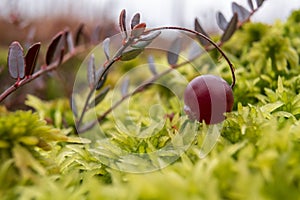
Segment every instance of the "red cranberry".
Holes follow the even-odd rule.
[[[197,77],[190,82],[185,90],[184,95],[184,102],[185,104],[184,109],[190,119],[194,120],[198,120],[200,122],[205,121],[206,124],[214,124],[222,122],[225,118],[224,113],[232,110],[234,99],[232,89],[228,83],[223,79],[217,76],[213,75],[202,75]]]

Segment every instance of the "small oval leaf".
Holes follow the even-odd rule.
[[[65,49],[63,48],[61,48],[58,56],[59,56],[58,63],[59,66],[63,61]]]
[[[85,131],[90,129],[95,126],[95,121],[91,120],[93,121],[88,121],[81,124],[79,128],[77,130],[78,133],[84,133]],[[83,139],[86,139],[84,138],[80,138],[80,141],[83,141]],[[89,140],[85,140],[87,141],[84,141],[85,142],[89,142]],[[77,138],[79,138],[78,136]]]
[[[249,0],[247,1],[249,6],[252,11],[254,10],[253,1],[251,0]]]
[[[126,76],[121,86],[121,92],[122,96],[123,96],[127,95],[129,86],[129,78],[127,77]]]
[[[202,52],[203,54],[203,49],[200,48],[199,44],[195,41],[193,41],[190,46],[189,50],[188,59],[191,60],[192,60],[201,55]]]
[[[88,69],[87,73],[88,77],[88,81],[90,89],[94,88],[96,80],[94,79],[96,79],[95,72],[95,60],[94,55],[93,53],[90,57],[88,64]]]
[[[97,25],[97,26],[93,28],[92,33],[90,38],[91,38],[92,45],[93,44],[98,44],[98,43],[100,40],[101,29],[100,25]]]
[[[106,80],[107,76],[107,72],[104,73],[106,74],[103,74],[105,70],[104,66],[103,68],[102,66],[98,71],[97,69],[96,76],[97,83],[96,87],[96,90],[99,90],[104,84]]]
[[[119,25],[123,38],[127,38],[127,34],[126,23],[126,11],[127,10],[123,9],[120,14],[119,19]]]
[[[70,104],[72,104],[70,106],[75,117],[77,118],[78,117],[78,113],[76,101],[74,97],[73,96],[70,100]]]
[[[55,54],[57,53],[59,45],[61,42],[61,40],[64,36],[64,32],[62,31],[63,32],[59,32],[52,40],[47,50],[46,57],[46,64],[48,65],[52,63],[55,58]],[[59,48],[59,52],[61,51]]]
[[[149,56],[148,59],[148,65],[150,70],[153,75],[157,75],[158,74],[155,66],[155,62],[153,57],[151,56]]]
[[[137,38],[143,34],[145,30],[146,26],[146,24],[144,23],[140,23],[133,27],[133,30],[131,32],[131,36],[135,37],[136,38]]]
[[[138,48],[136,49],[132,49],[125,52],[121,55],[120,60],[123,61],[127,61],[131,60],[135,58],[141,53],[142,53],[143,49],[138,49]]]
[[[221,41],[224,42],[230,39],[233,34],[236,30],[237,28],[238,18],[237,13],[235,13],[228,24],[228,25],[221,38]]]
[[[224,31],[225,31],[225,30],[228,25],[228,23],[224,16],[221,12],[218,12],[216,17],[217,21],[217,23],[220,29]]]
[[[175,65],[177,63],[180,51],[181,51],[181,44],[182,42],[180,38],[178,38],[174,40],[171,45],[167,53],[167,59],[169,64],[171,65]]]
[[[142,41],[148,41],[153,40],[158,37],[161,33],[161,31],[154,31],[152,32],[151,32],[146,35],[141,36],[139,40]]]
[[[247,9],[240,5],[234,2],[232,4],[232,11],[233,13],[237,13],[239,21],[242,22],[246,21],[249,17],[250,16],[250,12]]]
[[[207,34],[201,26],[197,18],[195,18],[194,25],[195,32],[196,31],[200,33],[201,33],[209,38],[208,34]],[[202,45],[205,46],[210,44],[206,39],[202,37],[197,35],[197,38]]]
[[[131,21],[131,29],[133,29],[136,25],[140,23],[140,14],[138,13],[136,13],[133,17]]]
[[[103,42],[103,49],[107,60],[111,59],[110,58],[110,38],[106,38]]]
[[[74,44],[72,34],[70,31],[66,31],[66,37],[67,45],[70,53],[71,51],[71,53],[74,52],[75,48],[74,49]]]
[[[83,32],[84,26],[83,22],[82,24],[80,24],[76,32],[75,37],[75,45],[78,46],[80,41],[81,36],[85,35],[84,34]]]
[[[102,87],[104,84],[106,80],[107,76],[107,74],[104,74],[106,75],[102,76],[101,80],[100,78],[99,80],[96,87],[96,90],[99,90],[101,87],[102,89]]]
[[[136,48],[144,49],[145,47],[149,45],[152,41],[137,41],[136,43],[131,45],[131,47]]]
[[[102,89],[96,97],[95,96],[94,102],[92,102],[94,106],[96,106],[103,101],[106,96],[108,93],[110,89],[109,85],[108,87],[107,85],[106,87]]]
[[[262,5],[264,1],[265,0],[256,0],[257,7],[263,6]]]
[[[38,56],[41,45],[41,44],[42,43],[38,42],[29,47],[29,48],[26,54],[25,59],[26,66],[25,67],[25,75],[28,76],[32,75],[34,71],[36,64],[36,63]]]
[[[20,44],[19,42],[15,41],[9,46],[8,59],[8,64],[9,72],[12,78],[17,79],[21,78],[20,79],[24,78],[25,74],[25,64],[23,54],[23,49]]]

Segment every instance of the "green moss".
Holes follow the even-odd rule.
[[[65,99],[57,99],[50,101],[44,101],[34,96],[28,94],[26,102],[25,101],[26,105],[32,107],[38,113],[40,117],[46,120],[48,124],[52,124],[54,127],[59,128],[64,128],[62,127],[68,128],[73,127],[74,129],[74,125],[73,114],[70,107],[69,100]]]
[[[234,37],[224,47],[235,65],[237,82],[234,92],[235,101],[234,110],[228,114],[221,131],[221,136],[212,150],[205,158],[201,159],[199,153],[205,138],[204,132],[208,127],[204,125],[197,126],[197,134],[188,149],[172,164],[162,169],[150,173],[136,174],[117,171],[103,165],[100,158],[89,153],[95,147],[88,143],[82,144],[78,140],[67,135],[74,126],[68,100],[58,99],[51,101],[43,101],[33,96],[28,96],[27,104],[35,109],[36,113],[29,111],[8,112],[5,108],[0,107],[0,196],[4,199],[137,199],[250,199],[299,199],[300,183],[299,153],[300,149],[300,74],[298,41],[299,11],[295,11],[285,23],[277,23],[271,26],[259,23],[249,23],[236,33]],[[132,97],[129,104],[120,106],[121,112],[129,106],[131,113],[116,112],[121,123],[117,128],[114,116],[110,114],[101,124],[101,132],[107,139],[101,145],[103,152],[113,156],[121,149],[138,154],[153,152],[173,143],[182,142],[176,139],[185,123],[181,123],[182,112],[181,105],[171,93],[166,93],[164,88],[150,87],[143,94]],[[226,62],[221,62],[216,68],[226,80],[231,80]],[[160,131],[152,135],[155,129],[147,129],[151,123],[151,119],[157,122],[163,121]],[[99,114],[108,108],[111,104],[105,100],[95,109]],[[193,78],[192,70],[183,68],[179,71]],[[163,107],[153,107],[150,113],[145,108],[158,104]],[[138,59],[126,66],[128,70],[139,61]],[[135,137],[142,133],[152,136],[144,138]],[[137,160],[133,160],[142,167],[148,164]],[[121,74],[122,70],[115,69],[113,73]],[[191,129],[184,132],[189,132],[194,127],[186,126]]]
[[[39,146],[43,148],[48,149],[47,141],[66,141],[67,139],[66,135],[61,134],[59,130],[55,130],[49,126],[47,126],[45,121],[40,119],[38,115],[34,114],[30,111],[17,111],[12,113],[8,112],[2,113],[0,115],[0,129],[1,141],[9,143],[9,147],[19,143],[20,144],[28,146]]]
[[[270,28],[271,27],[267,25],[262,23],[246,23],[241,29],[236,32],[230,40],[224,45],[224,49],[233,54],[234,56],[239,57],[251,48],[255,42],[258,42],[263,39],[263,38],[268,36],[268,32]]]

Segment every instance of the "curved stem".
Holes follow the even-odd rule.
[[[146,32],[150,32],[154,31],[167,29],[172,30],[178,30],[188,32],[194,34],[203,38],[209,42],[212,45],[220,52],[227,62],[230,68],[232,76],[232,79],[231,88],[234,88],[236,80],[234,70],[233,64],[231,62],[224,52],[219,46],[219,45],[203,34],[193,30],[181,27],[172,26],[169,26],[165,27],[160,27],[151,29]]]

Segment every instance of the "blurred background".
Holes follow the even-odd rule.
[[[194,18],[198,17],[204,28],[209,32],[214,32],[218,30],[216,24],[215,16],[217,11],[221,11],[228,20],[231,16],[231,4],[232,0],[212,0],[208,1],[202,0],[146,0],[142,1],[138,0],[123,1],[117,0],[42,0],[1,0],[0,5],[1,31],[0,35],[1,43],[10,39],[4,37],[6,33],[10,37],[16,37],[19,33],[15,35],[13,30],[8,27],[3,27],[5,21],[6,22],[17,24],[22,28],[27,28],[27,33],[32,35],[31,38],[35,34],[40,39],[44,39],[55,32],[62,27],[64,23],[71,27],[80,23],[90,24],[91,26],[98,25],[102,26],[117,22],[119,13],[121,9],[126,8],[129,17],[139,11],[142,15],[142,21],[147,22],[148,27],[167,25],[178,25],[188,27],[192,27]],[[285,20],[291,10],[300,8],[300,0],[266,0],[262,8],[253,16],[252,20],[268,23],[272,23],[278,19]],[[236,0],[234,1],[248,8],[247,0]],[[35,30],[28,28],[35,26]]]
[[[143,13],[144,19],[149,22],[154,26],[169,24],[182,25],[188,25],[192,23],[191,20],[196,16],[202,19],[210,21],[215,16],[215,12],[219,10],[229,17],[230,13],[231,5],[232,0],[212,0],[208,1],[200,0],[163,0],[146,0],[142,1],[138,0],[123,1],[117,0],[79,0],[75,1],[71,0],[1,0],[0,5],[1,11],[0,16],[7,19],[12,12],[17,12],[28,22],[40,17],[48,19],[57,16],[75,18],[90,22],[98,22],[105,17],[114,20],[118,15],[122,8],[126,8],[129,13],[139,12]],[[264,7],[255,17],[255,20],[271,23],[277,19],[285,19],[292,9],[300,8],[300,0],[290,0],[286,1],[282,0],[266,0]],[[247,0],[234,0],[238,3],[247,7]],[[207,23],[207,26],[215,24]]]

